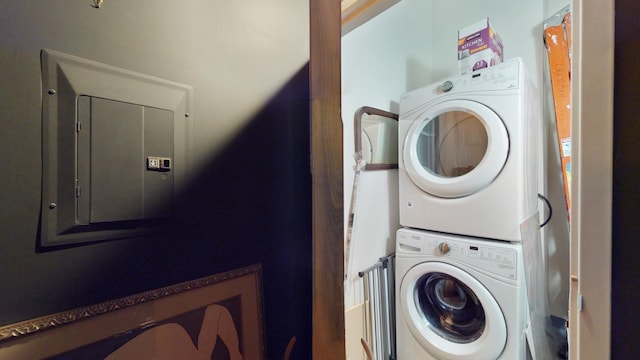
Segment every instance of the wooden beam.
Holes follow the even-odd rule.
[[[310,35],[311,157],[313,213],[313,359],[345,359],[344,308],[343,270],[344,262],[343,185],[343,176],[342,147],[343,139],[340,113],[341,103],[340,54],[341,24],[341,10],[340,1],[310,0]]]

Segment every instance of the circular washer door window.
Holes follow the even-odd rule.
[[[416,119],[410,127],[405,140],[403,154],[404,165],[408,175],[415,184],[424,191],[434,196],[446,198],[455,198],[467,196],[479,191],[491,184],[497,177],[505,165],[509,149],[509,140],[506,128],[499,116],[489,108],[477,102],[466,100],[451,100],[435,105]]]
[[[502,352],[506,344],[507,336],[506,323],[500,307],[489,291],[475,278],[461,269],[444,263],[436,262],[425,262],[409,270],[402,280],[400,290],[400,301],[403,319],[413,335],[424,348],[438,358],[469,359],[482,359],[497,358]]]

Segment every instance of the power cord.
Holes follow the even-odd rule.
[[[549,200],[544,196],[540,194],[538,194],[538,198],[542,200],[546,205],[548,209],[548,213],[547,217],[540,226],[540,228],[541,228],[548,224],[552,216],[552,207]]]

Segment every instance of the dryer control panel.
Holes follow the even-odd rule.
[[[456,92],[475,91],[479,85],[482,85],[482,91],[489,91],[494,90],[517,89],[519,86],[519,67],[522,65],[520,59],[513,59],[499,65],[479,70],[472,73],[466,74],[450,80],[454,82],[452,91],[457,90]]]
[[[509,93],[521,91],[525,82],[525,75],[526,71],[522,58],[512,58],[498,65],[478,70],[472,73],[445,78],[438,82],[416,89],[407,92],[401,95],[400,100],[400,118],[406,117],[415,111],[419,112],[424,110],[424,106],[433,100],[442,101],[449,97],[467,93],[474,93],[481,92],[484,94],[497,93],[497,95],[503,95]]]

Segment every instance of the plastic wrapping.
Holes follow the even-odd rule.
[[[552,359],[556,357],[552,354],[550,340],[547,335],[553,332],[548,304],[545,253],[541,239],[538,212],[526,220],[520,227],[521,231],[523,250],[525,278],[529,313],[529,324],[526,335],[533,359],[540,360]]]

